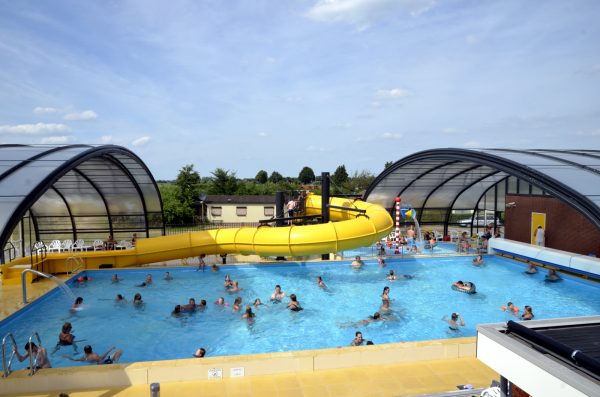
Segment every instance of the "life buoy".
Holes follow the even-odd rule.
[[[451,286],[452,289],[456,291],[465,293],[470,294],[475,294],[476,292],[476,287],[474,283],[469,282],[465,282],[464,285],[469,288],[460,288],[453,284]]]

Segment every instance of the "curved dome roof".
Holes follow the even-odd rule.
[[[142,160],[128,149],[113,145],[81,145],[60,146],[26,145],[0,145],[0,246],[4,247],[15,227],[29,211],[37,237],[45,229],[50,237],[51,233],[76,235],[88,233],[101,233],[106,234],[121,230],[146,231],[153,228],[163,230],[162,203],[155,180]]]
[[[444,211],[446,225],[453,209],[476,209],[482,197],[496,185],[510,177],[515,177],[567,203],[588,218],[596,227],[600,228],[600,150],[557,150],[535,149],[527,150],[505,149],[456,149],[451,148],[429,150],[416,153],[399,160],[381,173],[368,188],[364,196],[365,200],[383,205],[392,209],[395,197],[401,196],[403,202],[422,210],[439,209]]]

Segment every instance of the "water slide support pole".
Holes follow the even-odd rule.
[[[322,212],[322,216],[321,223],[328,223],[330,219],[329,214],[330,187],[329,172],[322,172],[321,176],[322,182],[322,190],[321,195],[322,201],[321,206]],[[322,254],[322,260],[329,260],[329,253],[325,254]]]
[[[396,247],[395,254],[399,254],[400,252],[400,218],[401,212],[400,208],[401,202],[401,198],[396,196],[395,201],[395,237]]]
[[[282,219],[284,216],[284,192],[280,191],[275,192],[275,198],[276,222],[276,227],[280,227],[284,225],[284,223]]]

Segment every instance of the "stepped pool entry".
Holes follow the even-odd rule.
[[[503,257],[488,256],[483,267],[473,267],[470,257],[426,258],[387,260],[387,267],[379,267],[376,261],[369,261],[359,270],[352,268],[349,262],[299,263],[224,266],[216,273],[207,267],[204,272],[189,268],[150,268],[146,269],[87,271],[88,282],[82,283],[75,277],[68,282],[75,295],[84,298],[82,310],[71,311],[72,300],[58,288],[0,323],[1,335],[12,332],[21,350],[31,334],[37,331],[49,353],[53,350],[64,322],[71,322],[78,347],[63,346],[49,357],[54,367],[86,365],[68,360],[63,355],[81,356],[85,345],[89,344],[100,354],[113,345],[124,351],[120,362],[130,362],[190,358],[197,348],[204,347],[208,356],[220,356],[326,348],[350,345],[356,331],[361,331],[366,339],[376,344],[475,336],[477,324],[504,321],[517,318],[499,308],[510,300],[523,311],[525,305],[531,305],[536,319],[600,314],[600,285],[565,275],[560,282],[545,282],[545,270],[533,275],[525,274],[526,265]],[[269,300],[277,283],[287,295],[296,294],[304,310],[295,313],[287,309],[288,297],[278,304]],[[383,321],[363,322],[380,309],[382,290],[386,286],[390,287],[391,311]],[[174,316],[172,312],[175,306],[188,303],[189,298],[208,301],[206,309]],[[477,285],[477,294],[471,295],[453,291],[450,284],[457,280],[470,281]],[[453,332],[442,318],[458,311],[467,324]],[[256,316],[252,322],[241,318],[245,305],[253,303],[257,297],[265,304],[253,309]],[[230,293],[223,286],[225,274],[240,283],[241,291]],[[232,311],[234,298],[242,297],[242,311]],[[399,276],[409,275],[413,278],[385,279],[391,269]],[[132,305],[135,293],[142,294],[143,305]],[[153,284],[141,287],[148,273],[153,276]],[[318,288],[316,277],[322,276],[327,289]],[[128,302],[115,302],[116,294],[124,295]],[[213,303],[223,296],[228,305],[220,306]],[[13,364],[13,369],[26,368],[26,362]],[[113,284],[110,279],[116,273],[122,281]],[[165,271],[171,272],[174,280],[164,280]]]

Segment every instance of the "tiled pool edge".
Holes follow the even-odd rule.
[[[223,379],[232,378],[231,368],[243,368],[244,376],[254,376],[351,368],[351,367],[384,365],[448,359],[474,358],[476,350],[476,337],[387,344],[369,346],[351,347],[233,356],[184,359],[95,366],[42,369],[32,377],[28,375],[28,370],[15,371],[7,379],[0,379],[1,390],[0,395],[45,392],[57,392],[78,389],[109,388],[148,384],[156,382],[177,382],[207,380],[210,369],[221,369]]]

